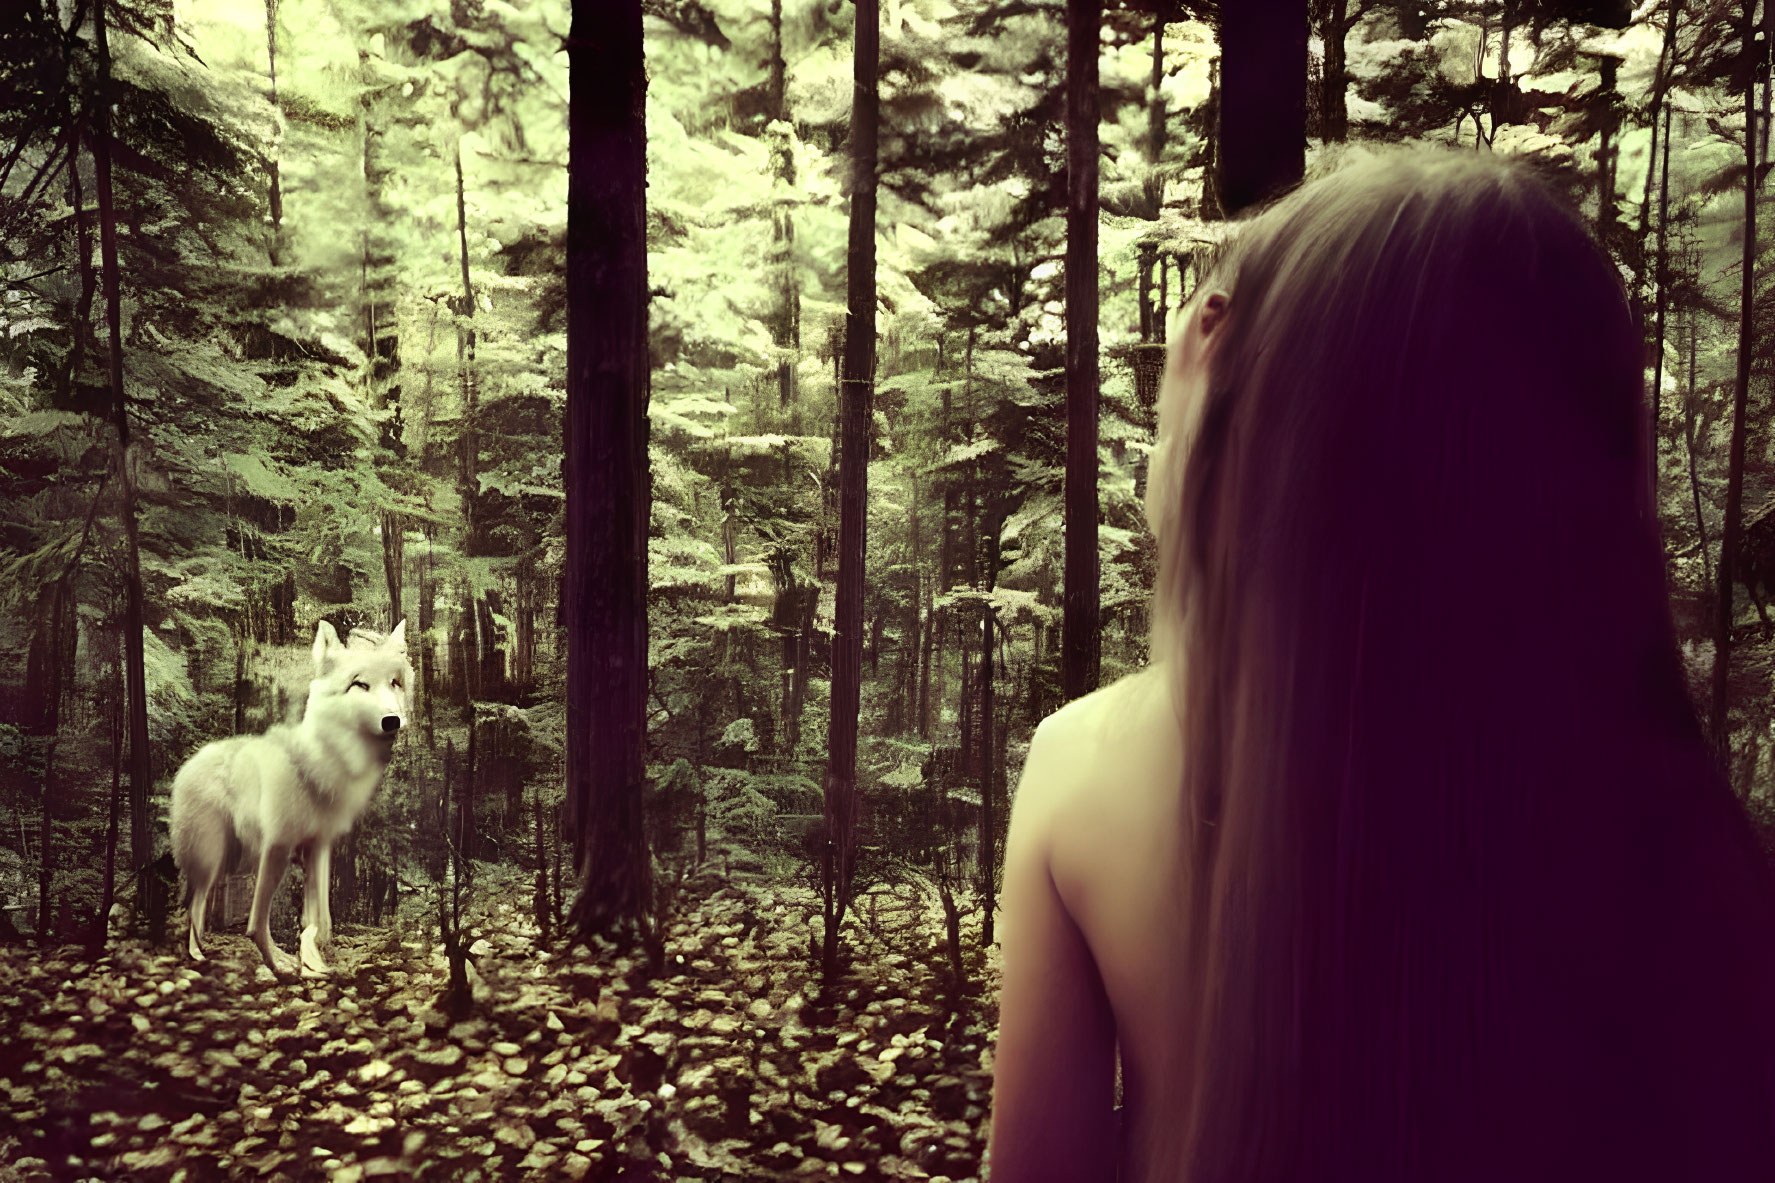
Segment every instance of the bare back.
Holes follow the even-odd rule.
[[[1143,1099],[1155,1091],[1166,1053],[1185,1044],[1188,1034],[1176,1023],[1184,909],[1182,771],[1179,729],[1163,667],[1149,666],[1060,709],[1045,724],[1055,739],[1044,755],[1065,767],[1045,770],[1058,790],[1047,832],[1049,869],[1056,891],[1089,948],[1113,1013],[1122,1074],[1122,1153],[1143,1144],[1144,1122],[1169,1119],[1143,1108]],[[1140,1178],[1137,1164],[1124,1162],[1122,1170]]]

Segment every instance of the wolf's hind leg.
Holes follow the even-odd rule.
[[[218,819],[221,829],[188,822],[176,835],[175,861],[179,864],[186,878],[188,926],[187,952],[193,961],[202,961],[207,959],[201,944],[208,901],[212,889],[223,868],[227,845],[226,821]]]
[[[213,870],[199,878],[189,878],[188,919],[188,953],[193,961],[203,961],[207,959],[201,945],[208,899],[216,877]]]
[[[323,840],[317,840],[308,850],[304,868],[304,891],[303,926],[300,941],[300,964],[305,973],[325,974],[329,971],[319,947],[330,938],[330,922],[328,894],[328,883],[330,875],[330,845]]]
[[[267,842],[262,852],[254,891],[248,932],[270,968],[279,975],[294,975],[298,968],[296,960],[273,943],[270,933],[269,916],[272,901],[287,871],[291,853],[290,848]]]

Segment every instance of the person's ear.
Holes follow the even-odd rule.
[[[1230,301],[1230,295],[1223,290],[1217,289],[1208,293],[1202,303],[1199,315],[1199,324],[1203,337],[1208,337],[1223,320]]]

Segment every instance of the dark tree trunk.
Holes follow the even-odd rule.
[[[792,638],[794,667],[792,673],[789,701],[785,722],[786,752],[792,759],[799,745],[801,723],[810,669],[812,636],[815,626],[820,589],[818,584],[802,587],[795,626],[796,630]]]
[[[1603,56],[1598,60],[1600,105],[1603,112],[1597,156],[1598,212],[1598,232],[1604,243],[1612,240],[1618,218],[1618,207],[1616,185],[1616,160],[1619,150],[1615,137],[1618,123],[1617,104],[1619,100],[1617,82],[1620,59],[1612,56]]]
[[[457,629],[450,648],[450,671],[452,696],[458,708],[466,712],[472,710],[473,703],[481,697],[479,678],[481,669],[478,633],[478,616],[475,597],[465,587],[457,611]]]
[[[1100,610],[1098,556],[1098,164],[1098,61],[1102,0],[1068,0],[1067,127],[1068,203],[1065,276],[1067,337],[1066,348],[1067,456],[1064,488],[1063,689],[1068,700],[1084,695],[1098,686],[1100,662]]]
[[[937,617],[934,602],[934,580],[927,581],[923,591],[924,615],[917,709],[918,733],[925,740],[930,740],[932,735],[931,704],[931,679],[934,645],[937,629]]]
[[[74,660],[74,645],[68,643],[69,626],[74,624],[70,592],[71,571],[65,571],[49,590],[47,612],[38,620],[39,640],[31,647],[43,657],[27,671],[27,693],[38,714],[38,726],[34,728],[44,740],[40,805],[39,892],[36,933],[41,943],[50,933],[50,906],[55,862],[53,803],[57,796],[55,789],[55,760],[60,728],[60,713],[64,676]]]
[[[1687,350],[1688,372],[1684,402],[1684,429],[1688,474],[1699,547],[1704,573],[1704,586],[1711,586],[1713,578],[1706,525],[1703,513],[1696,450],[1696,374],[1698,343],[1698,311],[1692,309],[1687,318],[1689,333]]]
[[[1665,114],[1662,140],[1668,140],[1669,121],[1665,103],[1670,81],[1675,69],[1676,27],[1680,14],[1681,0],[1668,0],[1664,34],[1659,57],[1656,64],[1652,89],[1648,107],[1651,137],[1648,160],[1657,161],[1661,149],[1660,114]],[[1650,228],[1650,213],[1654,182],[1657,177],[1657,169],[1649,167],[1645,177],[1637,238],[1642,244]]]
[[[527,701],[534,687],[536,628],[535,630],[536,580],[534,559],[527,555],[516,566],[516,602],[514,606],[515,644],[512,656],[512,697],[519,701]]]
[[[1155,266],[1158,260],[1157,232],[1163,204],[1164,186],[1160,172],[1166,140],[1165,109],[1162,87],[1164,76],[1163,34],[1169,13],[1167,4],[1158,4],[1153,19],[1153,41],[1146,152],[1148,167],[1144,188],[1145,217],[1154,222],[1154,228],[1140,245],[1138,265],[1138,291],[1141,340],[1150,342],[1162,341],[1164,334],[1163,299],[1161,294],[1156,309],[1152,291]]]
[[[794,259],[795,225],[787,195],[793,193],[796,183],[793,150],[793,131],[787,126],[786,93],[786,61],[783,51],[782,0],[772,0],[770,17],[771,37],[767,101],[770,120],[784,123],[779,138],[772,139],[773,170],[780,187],[773,213],[773,251],[779,302],[772,338],[778,347],[798,353],[800,346],[800,299]],[[796,364],[786,357],[778,362],[779,406],[788,407],[796,402]]]
[[[979,740],[981,809],[980,817],[978,870],[982,915],[982,945],[989,948],[994,942],[994,922],[996,887],[995,821],[993,807],[995,772],[993,728],[995,720],[994,643],[994,617],[989,605],[982,605],[982,646],[980,658],[980,736]]]
[[[979,783],[978,768],[980,760],[975,739],[975,696],[977,692],[978,678],[965,642],[965,626],[963,642],[958,644],[960,671],[957,744],[958,774],[964,782]]]
[[[456,842],[464,875],[473,877],[472,861],[476,855],[479,842],[475,809],[478,795],[480,730],[472,708],[468,714],[466,751],[458,788]]]
[[[435,749],[435,703],[434,699],[436,655],[432,631],[435,624],[434,584],[431,577],[432,563],[431,531],[433,527],[427,525],[425,531],[427,544],[425,562],[420,566],[418,615],[419,633],[419,671],[428,749]]]
[[[94,0],[95,39],[99,55],[100,93],[94,116],[94,153],[100,220],[101,265],[109,335],[108,373],[117,438],[116,466],[120,484],[124,540],[124,651],[127,685],[131,815],[131,860],[133,876],[147,894],[150,935],[157,941],[165,926],[165,893],[151,888],[156,879],[146,871],[154,856],[150,797],[152,789],[151,750],[149,745],[143,632],[144,612],[138,536],[135,477],[130,459],[130,421],[123,381],[120,292],[116,216],[112,180],[111,103],[111,61],[108,47],[105,0]]]
[[[445,995],[446,1009],[455,1014],[465,1013],[471,1001],[470,988],[467,976],[466,954],[461,937],[461,906],[465,880],[468,873],[468,861],[460,838],[467,828],[463,815],[467,797],[455,790],[456,761],[453,740],[447,738],[444,756],[444,801],[440,802],[440,823],[445,826],[450,867],[450,888],[447,895],[440,882],[438,901],[439,923],[449,968],[449,982]],[[449,816],[449,800],[452,796],[457,802],[457,814],[453,823]]]
[[[1755,91],[1757,46],[1755,41],[1754,0],[1742,0],[1741,33],[1746,123],[1743,248],[1741,266],[1741,299],[1736,380],[1734,389],[1725,514],[1717,587],[1718,600],[1710,718],[1713,740],[1723,761],[1729,750],[1728,684],[1733,608],[1733,582],[1737,575],[1742,530],[1741,517],[1747,405],[1755,326],[1753,320],[1757,242],[1757,146]]]
[[[507,701],[509,697],[505,673],[505,654],[498,641],[499,634],[495,614],[501,614],[502,605],[497,591],[489,590],[480,598],[477,608],[479,655],[479,673],[478,682],[481,697],[495,701]]]
[[[847,278],[847,313],[840,404],[839,476],[840,494],[839,555],[833,648],[828,762],[823,790],[827,842],[823,870],[825,928],[822,961],[828,980],[837,970],[838,932],[850,900],[856,837],[856,762],[862,647],[868,443],[875,341],[876,268],[875,247],[878,118],[879,0],[857,0],[854,51],[854,96],[850,127],[851,170]]]
[[[121,801],[121,779],[124,693],[121,661],[112,666],[116,674],[109,711],[111,746],[111,775],[102,887],[97,929],[97,942],[102,945],[108,941],[110,912],[115,900],[115,875]]]
[[[911,588],[900,647],[898,686],[896,696],[899,733],[914,730],[918,698],[919,661],[922,648],[921,640],[922,576],[920,560],[920,506],[918,485],[915,479],[912,483],[912,506],[909,551]]]
[[[359,885],[360,879],[358,863],[357,836],[362,831],[354,830],[347,833],[336,848],[336,855],[331,864],[333,894],[331,900],[334,917],[350,920],[359,910]],[[305,879],[309,869],[305,867],[304,874]]]
[[[580,891],[572,910],[572,925],[581,938],[600,934],[652,944],[650,866],[643,819],[647,685],[647,527],[650,503],[646,416],[649,386],[645,233],[645,81],[640,0],[574,0],[570,39],[570,150],[568,212],[568,398],[564,469],[566,488],[566,619],[568,634],[567,798]]]
[[[1656,514],[1660,479],[1659,456],[1660,415],[1666,334],[1666,316],[1669,304],[1668,234],[1669,204],[1669,142],[1666,134],[1662,153],[1655,274],[1654,374],[1648,401],[1650,418],[1648,448],[1648,458],[1652,505]],[[1658,158],[1654,148],[1654,154],[1648,158],[1648,173]],[[1674,12],[1669,23],[1674,27]]]
[[[541,941],[545,946],[550,943],[552,934],[552,917],[549,899],[547,862],[544,833],[544,819],[541,790],[539,785],[532,793],[535,855],[537,862],[533,903],[533,912],[541,933]]]
[[[1321,79],[1320,110],[1320,133],[1322,142],[1340,142],[1346,139],[1348,122],[1346,98],[1347,84],[1345,41],[1350,23],[1348,8],[1349,0],[1324,0],[1321,34],[1324,50]],[[1509,28],[1507,24],[1504,32],[1507,39]]]
[[[1223,216],[1228,218],[1298,182],[1304,174],[1308,25],[1306,0],[1245,0],[1221,6],[1218,133],[1213,139],[1218,155],[1216,175],[1217,197]]]
[[[273,268],[281,266],[283,207],[279,159],[268,154],[264,159],[268,178],[268,200],[271,228],[267,243],[267,256]],[[279,106],[276,73],[277,42],[276,35],[278,0],[265,0],[266,30],[271,105],[275,108]]]
[[[383,511],[381,515],[382,546],[386,584],[391,607],[390,628],[403,619],[403,609],[404,525],[400,516],[390,511]]]

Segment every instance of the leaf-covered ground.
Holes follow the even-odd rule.
[[[665,976],[651,981],[635,957],[539,952],[530,918],[507,901],[474,916],[477,1005],[456,1021],[437,1008],[448,975],[441,950],[417,931],[371,930],[339,938],[331,980],[275,981],[242,935],[213,936],[204,967],[136,942],[118,942],[102,957],[10,947],[0,958],[0,1178],[199,1180],[218,1177],[490,1179],[968,1178],[978,1176],[984,1145],[994,1013],[975,1004],[954,1015],[942,996],[933,920],[922,907],[866,904],[853,936],[854,969],[825,1003],[807,957],[814,898],[800,888],[711,882],[670,931]],[[487,900],[524,898],[513,885],[476,887]]]

